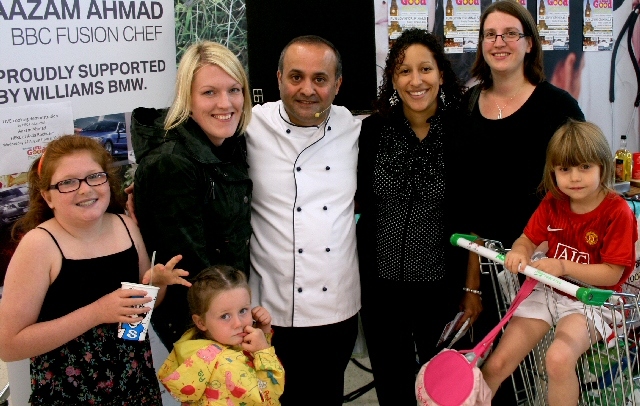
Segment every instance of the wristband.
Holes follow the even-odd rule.
[[[482,291],[473,289],[466,287],[462,287],[463,291],[475,294],[480,296],[482,295]]]

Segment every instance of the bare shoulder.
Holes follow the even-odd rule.
[[[43,229],[36,228],[26,233],[22,238],[11,258],[5,279],[5,287],[12,286],[13,282],[22,287],[31,286],[48,286],[52,277],[52,271],[57,271],[61,267],[62,255],[51,235]],[[46,222],[41,225],[46,229]]]
[[[124,222],[131,236],[135,242],[137,247],[142,240],[141,232],[139,228],[135,221],[130,217],[126,215],[122,214],[118,214],[117,216],[121,218]],[[116,215],[114,215],[114,220],[120,223],[120,220],[116,219],[115,218]]]
[[[55,249],[57,252],[57,246],[50,232],[51,232],[47,227],[47,222],[45,222],[25,234],[21,239],[16,250],[16,252],[20,249],[39,253],[37,255],[45,254],[48,249]]]
[[[115,218],[116,216],[119,217],[125,222],[126,226],[132,233],[135,232],[139,233],[139,229],[137,225],[132,218],[125,214],[114,214],[114,220],[119,222],[120,221]]]
[[[127,215],[120,214],[116,215],[122,218],[125,223],[130,235],[133,240],[134,244],[139,256],[142,254],[146,256],[146,248],[139,228],[135,222]],[[147,264],[142,264],[143,267],[146,271]],[[116,219],[114,214],[114,221],[120,222],[120,220]]]

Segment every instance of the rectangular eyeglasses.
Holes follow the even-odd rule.
[[[515,31],[510,31],[502,34],[498,34],[491,32],[487,32],[483,35],[483,39],[489,42],[495,42],[497,39],[497,37],[501,37],[504,42],[515,42],[524,37],[526,37],[529,35]]]
[[[101,185],[107,182],[108,178],[108,174],[105,172],[99,172],[97,173],[91,174],[84,178],[80,179],[74,178],[66,179],[49,186],[48,190],[57,189],[61,193],[67,193],[75,191],[80,188],[81,182],[85,182],[92,187]]]

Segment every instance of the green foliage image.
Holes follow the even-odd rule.
[[[175,7],[176,62],[178,62],[187,47],[193,43],[202,40],[211,40],[222,44],[229,48],[239,59],[248,71],[246,10],[244,0],[175,0]]]

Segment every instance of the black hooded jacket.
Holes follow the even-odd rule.
[[[225,140],[220,147],[214,146],[196,122],[191,119],[166,133],[163,127],[166,110],[138,108],[133,111],[131,131],[133,147],[138,164],[134,179],[135,212],[148,253],[156,252],[156,263],[164,263],[177,254],[184,255],[178,267],[189,271],[189,280],[209,266],[217,264],[231,265],[249,275],[249,241],[252,232],[250,222],[252,184],[247,172],[245,137],[237,134]],[[179,285],[169,286],[164,300],[152,313],[152,324],[162,341],[169,350],[186,330],[191,320],[186,299],[187,288]]]

